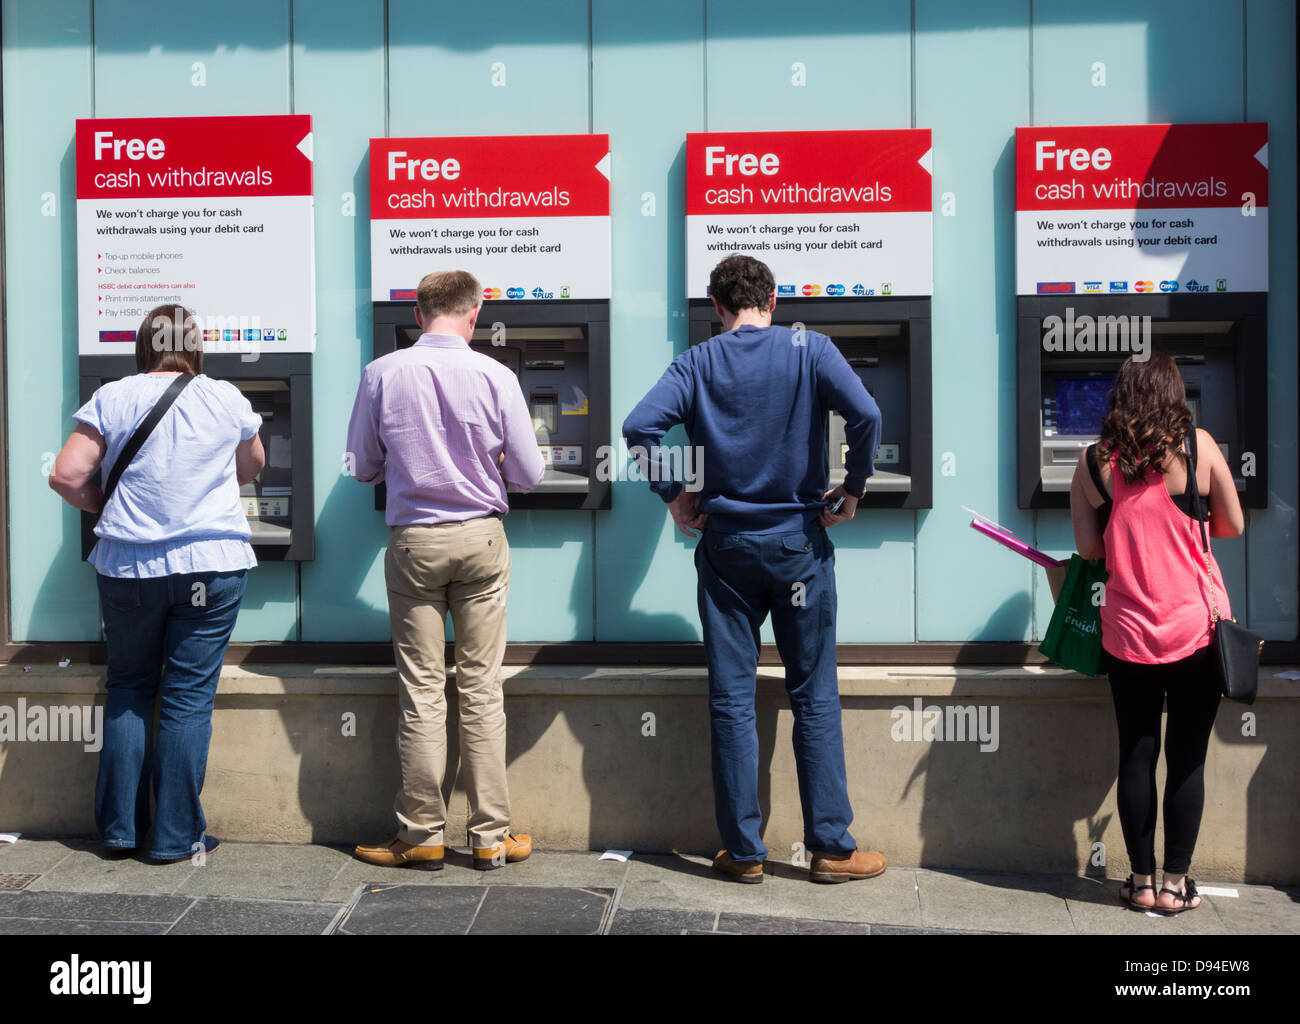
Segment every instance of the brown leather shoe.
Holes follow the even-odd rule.
[[[480,870],[489,870],[502,867],[506,864],[526,860],[532,852],[532,838],[526,834],[514,836],[507,834],[504,843],[485,848],[477,848],[473,850],[473,867]]]
[[[746,884],[757,884],[763,882],[763,863],[759,861],[752,861],[738,862],[724,849],[718,852],[713,861],[712,865],[714,869],[719,871],[738,882]]]
[[[859,849],[850,854],[835,854],[817,853],[813,855],[810,870],[810,879],[815,882],[828,883],[837,883],[874,877],[884,872],[887,866],[887,861],[883,855],[875,851],[864,851]]]
[[[440,870],[444,867],[445,845],[412,845],[395,838],[386,844],[372,846],[358,845],[353,852],[357,858],[368,863],[388,867],[399,867],[417,865],[427,870]]]

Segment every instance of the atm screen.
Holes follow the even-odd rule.
[[[1060,377],[1055,382],[1055,406],[1056,434],[1061,435],[1094,436],[1099,434],[1102,421],[1108,408],[1108,398],[1114,382],[1109,378],[1087,377]]]

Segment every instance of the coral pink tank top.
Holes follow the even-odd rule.
[[[1115,657],[1132,662],[1156,664],[1178,661],[1210,643],[1211,604],[1198,522],[1176,506],[1160,474],[1150,468],[1145,482],[1128,484],[1111,458],[1113,503],[1104,534],[1108,580],[1100,612],[1103,648]],[[1222,618],[1232,617],[1219,566],[1210,554],[1219,612]]]

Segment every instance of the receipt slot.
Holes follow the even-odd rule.
[[[932,433],[930,307],[929,298],[880,298],[861,301],[847,298],[779,300],[772,318],[775,325],[791,327],[801,323],[808,329],[829,336],[880,407],[884,429],[874,459],[874,473],[869,479],[861,508],[932,508]],[[843,484],[848,447],[843,418],[833,410],[827,417],[827,453],[830,487]],[[690,306],[690,343],[699,344],[722,332],[721,324],[711,301],[692,300]]]
[[[485,301],[471,344],[475,350],[504,364],[516,375],[529,409],[537,442],[546,467],[543,481],[528,493],[507,489],[511,509],[608,509],[612,506],[609,473],[600,472],[610,447],[609,348],[608,302],[559,300],[538,303]],[[374,303],[374,358],[412,345],[422,334],[415,320],[413,300]],[[387,494],[382,484],[376,488],[375,508],[383,512]]]
[[[1170,353],[1181,371],[1193,422],[1214,436],[1229,463],[1243,507],[1262,508],[1267,506],[1266,292],[1218,294],[1186,293],[1130,296],[1052,295],[1021,296],[1018,300],[1018,496],[1020,508],[1068,508],[1070,487],[1080,451],[1097,440],[1116,372],[1126,358],[1147,348]]]
[[[306,353],[261,353],[256,360],[245,362],[233,354],[204,354],[204,374],[236,385],[262,420],[260,435],[266,458],[265,466],[253,481],[240,487],[240,501],[251,530],[251,543],[259,561],[308,561],[314,559],[314,505],[311,470],[312,458],[311,355]],[[136,372],[133,356],[83,356],[80,361],[80,390],[83,404],[101,385]],[[83,558],[88,555],[96,540],[93,533],[94,517],[82,513]]]

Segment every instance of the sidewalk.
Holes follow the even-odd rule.
[[[378,868],[362,863],[340,846],[225,843],[204,864],[155,865],[136,859],[105,859],[90,839],[32,839],[24,836],[15,845],[0,845],[0,934],[734,934],[855,934],[1010,933],[1033,934],[1300,934],[1300,887],[1253,886],[1198,878],[1198,885],[1237,890],[1237,897],[1209,895],[1198,910],[1167,919],[1130,910],[1118,903],[1118,882],[1068,876],[955,872],[895,866],[876,879],[833,885],[813,885],[803,870],[770,860],[762,885],[739,885],[712,871],[707,856],[635,855],[626,863],[598,860],[599,853],[538,851],[527,861],[487,873],[471,869],[468,851],[451,848],[444,871]]]

